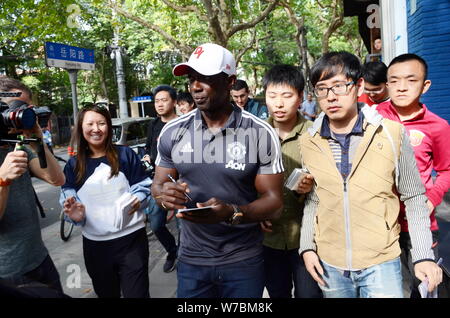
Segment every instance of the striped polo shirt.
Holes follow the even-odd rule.
[[[157,166],[176,169],[181,179],[188,184],[193,202],[188,202],[187,207],[194,207],[196,202],[204,202],[214,197],[226,203],[245,205],[257,199],[258,195],[255,185],[255,179],[258,174],[278,174],[284,171],[279,140],[273,128],[266,122],[234,105],[233,110],[224,126],[214,131],[209,129],[203,119],[200,110],[196,109],[166,124],[161,132],[158,144]],[[258,223],[253,223],[231,226],[223,222],[216,224],[198,224],[182,220],[181,241],[179,251],[179,259],[186,263],[197,265],[212,265],[232,263],[254,257],[262,254],[262,234]]]

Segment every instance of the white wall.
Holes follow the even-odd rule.
[[[382,51],[383,61],[387,66],[392,59],[401,54],[408,53],[407,17],[407,11],[406,0],[380,0],[381,23],[382,23],[381,29],[382,37]]]

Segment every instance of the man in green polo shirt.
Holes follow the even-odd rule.
[[[321,290],[306,270],[303,261],[298,254],[301,222],[304,204],[304,194],[312,189],[313,177],[309,175],[299,182],[299,187],[294,191],[283,188],[284,207],[281,217],[277,220],[262,223],[262,227],[266,231],[264,240],[265,286],[271,298],[292,298],[292,289],[294,285],[294,298],[318,298],[322,296]],[[266,73],[263,80],[266,102],[270,116],[267,121],[277,131],[281,144],[283,163],[285,168],[284,179],[285,181],[295,168],[301,168],[298,138],[308,128],[312,126],[312,122],[304,119],[298,111],[298,107],[302,102],[304,79],[300,71],[295,67],[288,65],[276,65]]]

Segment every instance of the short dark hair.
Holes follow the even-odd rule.
[[[280,64],[272,67],[264,76],[262,81],[264,90],[266,90],[269,85],[285,84],[293,88],[298,92],[299,96],[304,96],[302,95],[305,85],[305,81],[303,75],[299,69],[291,65],[284,64]]]
[[[339,52],[332,52],[324,54],[315,64],[312,68],[310,77],[312,85],[314,86],[320,81],[329,79],[339,74],[344,74],[348,78],[352,78],[355,82],[360,79],[361,75],[361,64],[358,58],[354,55],[350,53],[345,51]]]
[[[237,79],[231,89],[237,91],[245,88],[248,93],[249,89],[249,88],[245,80]]]
[[[421,57],[415,54],[410,53],[404,54],[403,54],[396,57],[391,61],[388,67],[388,70],[392,65],[409,61],[415,60],[422,64],[424,69],[424,79],[426,80],[428,77],[428,66],[425,60]]]
[[[177,99],[177,94],[176,90],[172,87],[168,85],[160,85],[156,87],[153,92],[153,96],[155,97],[159,92],[163,91],[167,91],[169,94],[172,100],[176,101]]]
[[[177,102],[181,102],[184,101],[188,103],[189,104],[193,104],[194,102],[192,95],[188,92],[180,92],[182,93],[178,93],[177,98]]]
[[[379,62],[377,61],[375,62],[371,62],[365,63],[362,67],[362,76],[366,82],[367,82],[373,85],[379,85],[382,83],[386,83],[387,81],[387,67],[383,62]]]
[[[31,100],[32,97],[32,91],[24,84],[18,80],[4,76],[0,76],[0,91],[3,92],[8,92],[14,89],[17,89],[27,93],[29,96]]]

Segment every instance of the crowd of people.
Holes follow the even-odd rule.
[[[41,238],[34,201],[17,199],[16,192],[29,196],[32,191],[30,174],[61,188],[60,200],[66,219],[82,228],[84,261],[97,297],[149,297],[147,220],[167,253],[163,272],[177,271],[177,296],[181,298],[261,298],[265,287],[271,298],[329,298],[404,297],[402,264],[408,268],[412,278],[411,297],[420,297],[419,284],[426,282],[428,292],[438,289],[444,294],[443,273],[438,263],[438,227],[434,211],[450,187],[450,125],[432,112],[419,99],[431,87],[426,61],[414,54],[403,54],[392,60],[388,66],[381,62],[369,62],[362,65],[357,57],[347,52],[333,52],[323,55],[312,68],[310,77],[313,90],[306,92],[304,78],[299,68],[289,65],[273,65],[262,78],[266,105],[253,98],[246,82],[237,78],[235,59],[230,51],[216,44],[207,43],[198,47],[187,61],[173,67],[173,76],[186,76],[190,92],[177,93],[172,86],[160,85],[153,92],[157,117],[148,125],[145,161],[152,165],[151,174],[145,171],[137,154],[127,147],[113,144],[111,117],[107,109],[97,105],[85,107],[79,112],[74,130],[75,156],[71,157],[62,172],[46,145],[47,168],[40,168],[32,147],[21,150],[0,146],[0,282],[2,288],[12,290],[25,282],[37,282],[62,295],[63,291],[58,274]],[[0,77],[0,91],[22,91],[22,96],[31,100],[31,91],[18,81]],[[176,239],[165,226],[169,211],[176,216],[179,235]],[[303,172],[292,189],[284,186],[299,169]],[[43,136],[37,123],[33,128],[22,133]]]

